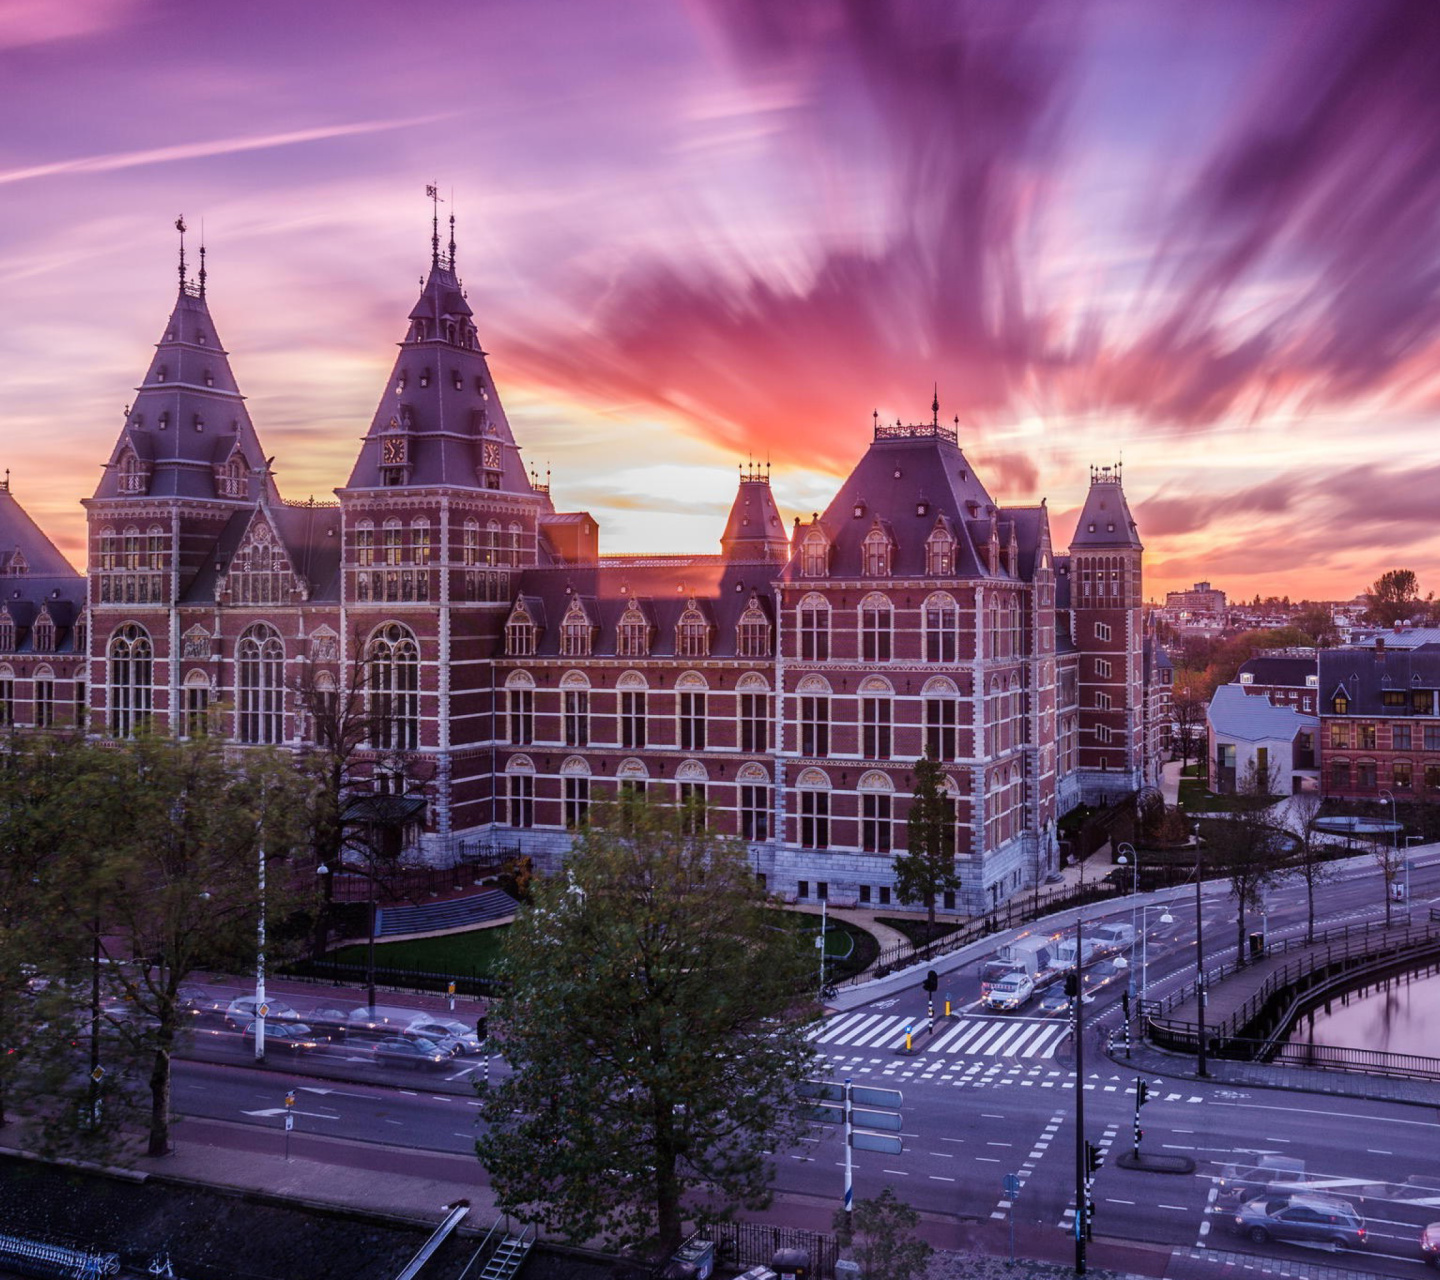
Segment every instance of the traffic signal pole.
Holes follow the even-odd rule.
[[[1073,1007],[1074,1011],[1076,1127],[1075,1144],[1075,1273],[1083,1276],[1087,1271],[1086,1253],[1087,1165],[1087,1144],[1085,1139],[1083,1051],[1083,987],[1080,970],[1082,920],[1077,914]]]

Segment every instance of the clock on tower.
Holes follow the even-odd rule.
[[[496,441],[485,441],[483,448],[483,464],[485,469],[496,471],[501,470],[502,451],[500,443]]]
[[[387,436],[383,444],[383,461],[385,465],[404,465],[406,461],[406,439],[401,436]]]

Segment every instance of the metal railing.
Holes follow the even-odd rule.
[[[338,903],[367,902],[378,898],[382,904],[417,900],[470,887],[482,879],[497,875],[506,868],[509,858],[490,861],[462,861],[448,867],[401,867],[373,878],[365,874],[337,870],[331,878],[331,901]]]
[[[453,981],[456,995],[498,997],[507,994],[509,987],[504,980],[472,970],[467,974],[445,973],[376,967],[373,972],[377,987],[395,990],[445,993]],[[300,962],[284,971],[284,976],[289,980],[357,986],[366,986],[369,971],[365,965],[344,963],[321,959],[313,959]]]
[[[839,1252],[838,1240],[833,1236],[797,1228],[745,1222],[726,1222],[705,1228],[716,1242],[717,1256],[727,1267],[739,1270],[761,1265],[769,1267],[778,1249],[802,1249],[809,1253],[811,1274],[818,1276],[833,1276]]]

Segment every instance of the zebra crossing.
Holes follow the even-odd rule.
[[[1068,1023],[1061,1019],[1039,1020],[1008,1017],[962,1017],[954,1020],[938,1019],[935,1032],[913,1047],[920,1053],[943,1053],[955,1056],[979,1056],[1044,1059],[1053,1058],[1057,1048],[1069,1033]],[[907,1025],[918,1033],[924,1027],[925,1019],[859,1010],[835,1015],[810,1032],[809,1040],[833,1048],[863,1048],[894,1051],[905,1047]]]

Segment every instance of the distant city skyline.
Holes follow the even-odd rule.
[[[526,462],[551,476],[556,506],[597,516],[603,551],[715,550],[740,463],[769,460],[785,518],[823,507],[881,420],[928,421],[933,388],[979,474],[1004,503],[1048,500],[1057,544],[1067,543],[1092,466],[1119,463],[1145,546],[1147,599],[1209,579],[1232,597],[1350,598],[1393,566],[1415,569],[1423,592],[1440,589],[1437,214],[1440,204],[1440,7],[1423,0],[1146,5],[1134,0],[1026,4],[595,0],[431,6],[419,22],[380,2],[210,9],[134,0],[75,0],[63,6],[0,3],[0,63],[11,121],[0,162],[8,215],[0,231],[0,375],[12,490],[77,565],[84,563],[82,510],[174,299],[177,213],[208,246],[210,307],[285,497],[327,499],[343,481],[379,396],[429,251],[429,181],[457,215],[458,267]]]

